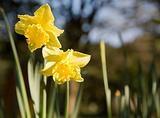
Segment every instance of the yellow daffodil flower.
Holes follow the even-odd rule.
[[[67,81],[74,80],[78,82],[82,82],[85,80],[81,77],[80,68],[81,68],[87,65],[90,60],[90,55],[89,55],[75,51],[71,50],[70,49],[65,52],[64,51],[57,48],[50,48],[44,47],[42,51],[44,59],[48,60],[47,61],[47,62],[43,70],[42,69],[42,74],[46,76],[52,76],[54,81],[58,84],[62,84],[66,82]]]
[[[18,15],[18,18],[21,20],[16,23],[15,28],[16,33],[23,35],[27,38],[27,41],[29,48],[31,51],[32,52],[38,48],[40,48],[44,45],[48,46],[49,47],[54,47],[61,48],[61,45],[57,38],[62,32],[63,34],[63,30],[58,29],[54,24],[54,17],[51,10],[49,5],[47,4],[43,4],[39,9],[34,12],[34,16],[26,15]]]

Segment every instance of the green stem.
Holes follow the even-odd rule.
[[[71,118],[77,118],[78,117],[78,113],[81,101],[83,92],[83,87],[80,83],[79,89],[76,100],[74,107],[74,110],[72,114]]]
[[[107,71],[106,62],[106,58],[105,45],[104,41],[102,41],[100,42],[101,56],[102,67],[104,82],[105,90],[108,90],[108,85],[109,87],[108,82]]]
[[[59,99],[56,99],[56,103],[55,101],[56,105],[55,111],[56,113],[56,118],[62,118],[60,116],[60,112]],[[57,98],[59,98],[58,92],[59,94],[58,88],[57,86],[56,97]]]
[[[107,110],[108,114],[108,118],[112,118],[111,107],[111,103],[110,105],[111,99],[111,92],[108,85],[107,69],[106,62],[106,58],[105,45],[104,41],[101,41],[100,44],[101,59],[102,65],[103,76],[105,91],[106,96]]]
[[[46,118],[46,114],[47,100],[47,95],[46,90],[47,78],[45,75],[43,79],[42,82],[43,80],[43,85],[44,85],[42,89],[42,109],[41,116],[42,114],[41,118]]]
[[[57,91],[57,85],[55,82],[54,88],[52,87],[50,88],[54,89],[54,92],[52,89],[50,93],[51,93],[51,96],[49,100],[48,114],[48,118],[53,118],[53,114],[54,110],[55,102]]]
[[[21,89],[23,99],[24,105],[26,112],[27,118],[31,118],[31,115],[29,105],[28,99],[27,95],[24,81],[21,68],[20,65],[20,64],[16,48],[13,37],[11,32],[9,23],[4,11],[1,7],[0,9],[0,13],[1,12],[5,22],[6,27],[9,37],[13,53],[16,64],[17,69],[18,73],[18,77],[19,75],[18,79],[20,84],[20,91]]]
[[[67,82],[67,86],[66,95],[66,104],[65,108],[66,106],[65,111],[65,118],[69,118],[69,113],[68,115],[69,109],[69,82]]]

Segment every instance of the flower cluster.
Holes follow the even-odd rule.
[[[54,81],[59,84],[63,84],[67,81],[74,80],[78,82],[83,82],[83,78],[81,77],[80,68],[81,68],[87,65],[90,60],[90,55],[89,55],[75,51],[71,49],[69,49],[66,51],[61,50],[61,45],[57,37],[64,32],[62,30],[58,28],[54,25],[54,17],[50,8],[48,4],[44,4],[46,5],[42,5],[39,9],[35,11],[33,16],[27,15],[18,15],[18,18],[21,20],[16,23],[15,28],[16,33],[20,34],[25,36],[30,50],[32,52],[39,48],[43,47],[42,51],[43,57],[46,61],[46,63],[43,69],[42,70],[42,74],[46,76],[52,76]]]

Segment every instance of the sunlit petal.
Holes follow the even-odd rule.
[[[55,62],[47,62],[45,65],[44,69],[41,71],[43,75],[44,74],[46,76],[51,76],[52,74],[52,67],[54,66]]]
[[[47,32],[50,37],[50,39],[48,43],[45,45],[48,46],[49,48],[52,47],[61,48],[62,47],[58,39],[54,33],[54,32],[49,31]]]
[[[73,63],[77,64],[79,67],[83,67],[87,65],[89,63],[91,56],[86,54],[75,51],[74,50],[72,59]]]
[[[65,31],[58,28],[55,26],[54,26],[52,30],[53,30],[54,33],[57,37]]]
[[[54,18],[50,7],[48,4],[45,4],[43,5],[38,9],[34,12],[34,14],[36,18],[38,23],[43,24],[41,25],[48,23],[49,22],[53,23],[54,22]]]
[[[42,53],[43,57],[49,61],[58,61],[62,58],[61,57],[60,55],[64,52],[58,48],[56,48],[52,47],[52,49],[45,47],[42,49]]]

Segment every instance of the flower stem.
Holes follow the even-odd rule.
[[[66,106],[65,111],[65,118],[69,118],[69,113],[68,115],[69,111],[69,82],[67,82],[67,86],[66,95],[66,104],[65,108]]]
[[[42,107],[41,118],[46,118],[46,114],[47,100],[47,95],[46,90],[47,78],[45,75],[42,81],[43,84],[42,89]],[[46,62],[44,59],[44,66]]]
[[[49,99],[48,113],[48,118],[53,118],[53,112],[55,111],[54,106],[55,106],[55,102],[56,98],[57,90],[58,87],[56,83],[55,82],[54,88],[52,87],[50,87],[54,90],[50,90],[50,93],[51,95]]]
[[[9,38],[11,45],[14,57],[16,64],[18,75],[18,80],[20,85],[20,89],[22,93],[22,97],[23,99],[24,105],[26,112],[26,114],[27,118],[31,118],[31,115],[29,105],[27,94],[26,90],[23,76],[22,71],[21,69],[19,60],[16,48],[13,37],[11,32],[9,23],[5,13],[3,9],[1,8],[0,7],[0,12],[1,12],[5,22],[6,27],[9,37]]]
[[[80,84],[77,96],[76,101],[74,106],[74,110],[72,114],[71,118],[77,118],[78,117],[78,113],[81,101],[83,92],[83,88],[82,84]]]
[[[107,110],[108,114],[108,118],[112,118],[111,107],[111,103],[110,105],[111,101],[111,92],[109,88],[108,81],[107,73],[106,58],[105,45],[104,41],[101,41],[100,44],[101,58],[102,66],[103,76],[105,91],[106,96]]]

